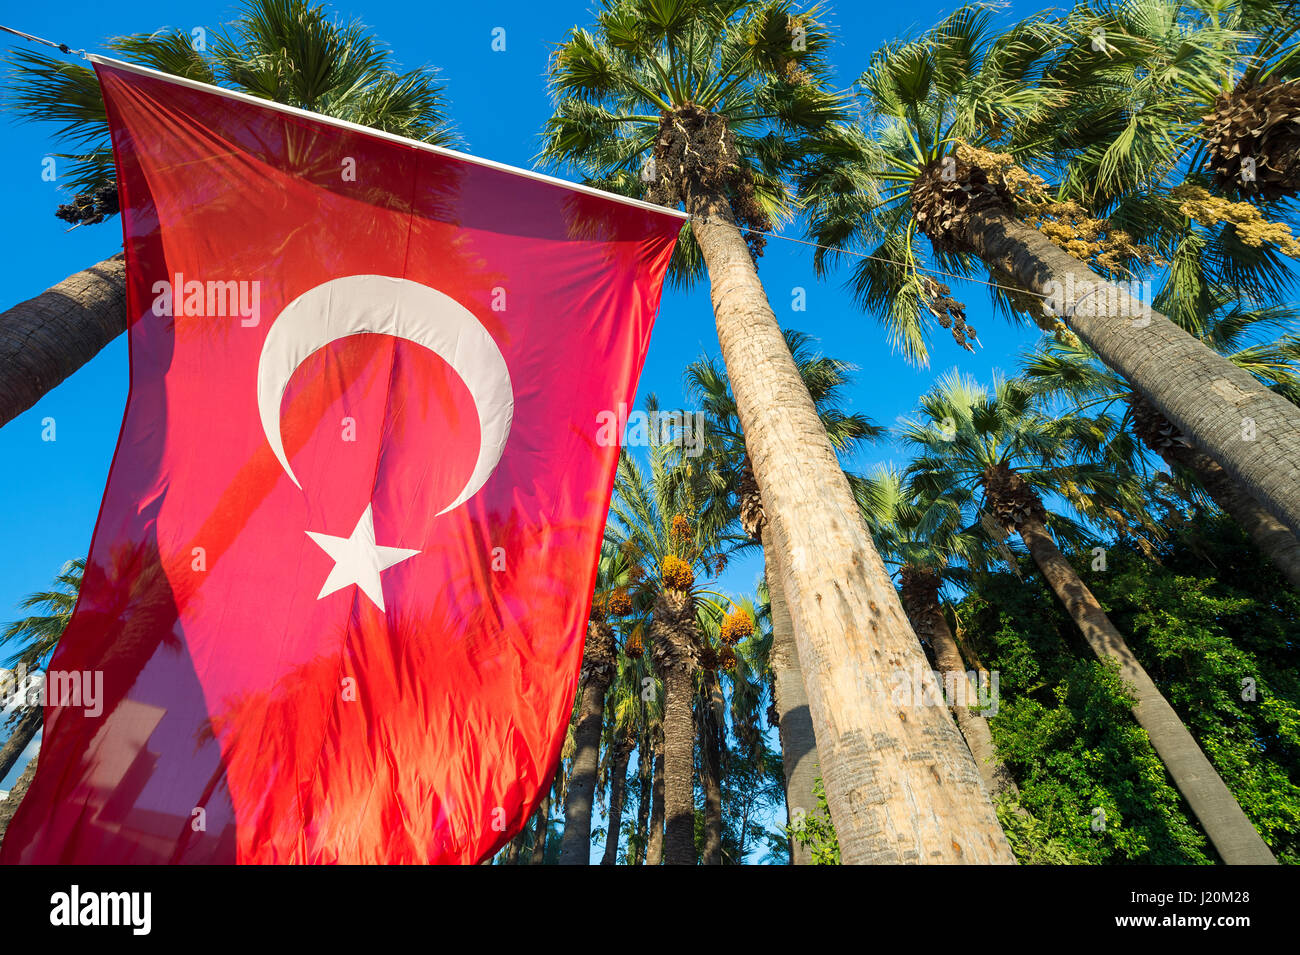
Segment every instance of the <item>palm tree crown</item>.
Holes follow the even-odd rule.
[[[1119,427],[1116,417],[1102,413],[1090,417],[1063,409],[1048,412],[1035,405],[1033,390],[1017,379],[998,379],[990,390],[955,374],[947,374],[919,400],[920,412],[902,422],[899,436],[919,453],[905,471],[915,492],[935,501],[953,493],[995,537],[998,525],[1009,531],[1013,523],[998,505],[996,490],[1000,475],[1012,470],[1035,497],[1052,496],[1063,499],[1075,513],[1094,524],[1127,528],[1129,521],[1145,521],[1144,486],[1129,465],[1135,453],[1134,443]],[[1081,544],[1094,541],[1094,534],[1083,524],[1057,511],[1045,516],[1045,522],[1064,543]],[[959,489],[981,490],[969,495]]]
[[[390,52],[358,21],[343,21],[329,16],[322,5],[299,0],[246,0],[236,21],[208,36],[201,45],[187,32],[171,30],[113,38],[105,46],[128,61],[180,77],[227,88],[433,144],[451,146],[460,142],[448,120],[445,90],[431,66],[400,73]],[[112,185],[114,176],[106,113],[93,69],[39,52],[16,50],[10,56],[8,104],[26,120],[57,123],[55,136],[75,152],[54,155],[68,161],[68,172],[60,176],[74,192],[93,194]]]
[[[783,173],[793,159],[796,139],[838,118],[841,100],[823,87],[829,71],[825,58],[831,39],[816,7],[801,12],[785,0],[678,0],[603,0],[594,32],[576,27],[552,55],[549,70],[556,107],[545,128],[541,158],[605,189],[699,212],[697,205],[710,192],[725,194],[738,222],[764,232],[793,214],[794,197]],[[703,261],[686,225],[673,261],[673,281],[689,283],[702,273]],[[764,238],[750,233],[751,249],[760,252]]]
[[[28,673],[39,669],[57,644],[71,618],[81,586],[86,564],[85,558],[79,558],[66,563],[56,578],[53,589],[33,593],[24,598],[18,606],[23,610],[41,610],[11,623],[0,632],[0,645],[10,645],[14,648],[4,664],[12,668],[24,668]]]
[[[1050,116],[1066,101],[1065,92],[1042,79],[1066,36],[1056,21],[1034,16],[999,34],[995,30],[993,9],[984,4],[967,4],[915,39],[887,43],[877,50],[857,82],[859,122],[826,126],[808,145],[811,156],[799,183],[810,209],[809,236],[822,245],[813,256],[818,273],[824,272],[844,248],[868,253],[854,264],[849,286],[862,307],[882,316],[892,345],[910,361],[926,363],[928,324],[932,317],[959,333],[958,342],[967,339],[962,312],[945,308],[948,290],[923,274],[930,262],[947,273],[972,274],[977,264],[968,253],[937,242],[928,256],[920,243],[927,230],[914,205],[915,184],[937,171],[941,174],[959,145],[1000,148],[1017,157],[1033,156],[1036,143],[1019,141],[1016,130]]]

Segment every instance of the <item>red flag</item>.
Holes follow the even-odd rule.
[[[126,242],[131,392],[76,611],[53,659],[38,772],[5,840],[0,861],[29,863],[478,862],[522,828],[551,782],[569,717],[617,453],[598,416],[633,397],[680,219],[670,213],[121,64],[96,61],[114,142]]]

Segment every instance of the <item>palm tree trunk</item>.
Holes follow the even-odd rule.
[[[664,754],[660,751],[655,754],[652,791],[653,806],[651,816],[646,862],[646,866],[657,866],[661,864],[663,856],[665,808]]]
[[[648,734],[643,733],[638,742],[638,798],[635,846],[628,863],[632,865],[642,865],[645,860],[649,831],[650,806],[654,774],[654,755],[649,743]]]
[[[612,768],[610,807],[605,850],[600,865],[612,865],[616,864],[625,801],[627,768],[631,753],[632,741],[627,739],[621,739],[616,745]]]
[[[721,695],[714,672],[706,674],[708,695],[697,699],[700,710],[698,722],[699,732],[701,775],[701,786],[704,796],[704,841],[701,854],[701,864],[706,865],[722,865],[722,851],[721,757],[720,730],[715,708],[718,704],[716,697]]]
[[[1260,551],[1273,562],[1293,586],[1300,590],[1300,540],[1228,474],[1218,462],[1194,444],[1145,399],[1133,394],[1126,398],[1131,410],[1132,430],[1143,443],[1162,458],[1173,471],[1177,465],[1192,472],[1216,505],[1247,531]]]
[[[669,865],[694,865],[696,860],[694,836],[694,755],[695,731],[693,715],[695,655],[693,644],[694,610],[690,597],[682,592],[666,588],[656,600],[651,628],[655,664],[664,685],[663,723],[664,741],[664,805],[665,809],[664,862]]]
[[[5,778],[40,729],[43,723],[43,706],[31,706],[19,718],[17,723],[9,737],[0,749],[0,780]]]
[[[1108,366],[1128,380],[1149,401],[1294,532],[1300,534],[1300,410],[1169,320],[1120,289],[1117,296],[1098,294],[1079,301],[1062,319]],[[1105,279],[1055,245],[1035,229],[1000,210],[973,211],[967,220],[968,240],[977,253],[989,266],[1008,273],[1030,290],[1048,295],[1073,287],[1088,289],[1108,284]]]
[[[1271,560],[1293,587],[1300,589],[1300,539],[1237,483],[1220,464],[1207,454],[1194,447],[1181,446],[1164,450],[1162,456],[1169,464],[1178,463],[1192,471],[1215,503],[1250,535],[1262,554]]]
[[[563,865],[589,865],[593,801],[599,758],[599,746],[603,720],[604,698],[607,686],[604,680],[590,679],[583,686],[577,726],[574,734],[575,752],[564,804],[565,825],[561,843],[559,863]]]
[[[530,865],[540,865],[544,863],[547,838],[549,834],[549,821],[554,785],[547,791],[538,810],[535,835],[530,858]]]
[[[7,828],[17,811],[19,806],[27,794],[37,769],[38,757],[33,757],[15,782],[14,786],[5,799],[0,802],[0,845],[2,845]]]
[[[787,829],[790,833],[791,865],[812,865],[811,849],[793,834],[800,822],[815,813],[817,805],[814,789],[818,771],[816,740],[791,620],[782,588],[779,555],[771,542],[772,534],[768,531],[762,537],[770,604],[773,639],[768,661],[773,673],[774,694],[785,781]]]
[[[524,836],[522,832],[509,842],[502,863],[504,865],[518,865]]]
[[[1094,596],[1056,546],[1043,524],[1034,517],[1019,522],[1017,528],[1033,559],[1098,658],[1118,662],[1123,680],[1135,690],[1134,716],[1146,732],[1166,768],[1225,863],[1232,864],[1277,864],[1273,855],[1176,712],[1160,692]]]
[[[938,598],[938,579],[932,574],[905,568],[903,572],[903,604],[918,635],[928,638],[934,651],[937,669],[943,677],[945,688],[959,687],[969,701],[979,697],[968,676],[962,656],[943,615]],[[986,788],[993,797],[1018,797],[1019,791],[1012,775],[997,754],[986,718],[959,700],[949,700],[955,720],[975,759]]]
[[[68,277],[32,299],[19,303],[0,315],[0,427],[15,418],[96,355],[106,345],[126,329],[126,290],[124,257],[120,253]]]
[[[953,708],[955,718],[980,769],[982,779],[993,797],[1009,797],[1018,800],[1019,790],[1014,778],[997,753],[986,717],[964,705],[958,705]],[[977,690],[968,677],[957,645],[940,610],[932,639],[938,667],[947,680],[964,680],[968,699],[978,699]]]
[[[774,543],[783,555],[781,582],[793,623],[831,813],[845,863],[1010,863],[1014,861],[976,767],[949,714],[941,708],[918,706],[901,713],[890,697],[898,673],[928,672],[922,653],[858,511],[845,476],[791,356],[725,197],[717,195],[691,201],[692,227],[707,266],[720,345]]]
[[[605,697],[614,671],[614,647],[611,629],[607,623],[593,620],[589,623],[581,678],[581,699],[574,737],[575,749],[564,805],[565,825],[561,843],[559,863],[563,865],[589,865],[593,802],[599,759],[599,746],[603,723]]]

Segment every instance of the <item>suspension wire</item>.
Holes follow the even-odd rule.
[[[0,30],[20,37],[29,41],[45,45],[58,50],[66,55],[78,55],[84,59],[89,57],[85,50],[73,50],[66,44],[56,42],[2,25],[0,25]]]
[[[1016,286],[1012,286],[978,279],[938,269],[930,268],[840,247],[830,246],[777,233],[760,230],[747,226],[732,222],[734,228],[751,233],[832,252],[913,269],[918,272],[947,277],[961,281],[1033,296],[1046,300],[1053,296]],[[697,216],[701,221],[707,224],[713,221],[727,221],[722,219],[714,220],[705,216]]]
[[[1022,288],[978,279],[934,268],[930,268],[857,251],[823,244],[742,225],[732,222],[733,226],[746,232],[835,253],[912,269],[918,272],[950,278],[956,280],[1017,293],[1030,295],[1046,300],[1052,296]],[[85,59],[88,55],[85,50],[73,50],[68,45],[23,32],[0,24],[0,30],[58,50],[66,55],[77,55]],[[713,221],[708,216],[695,217],[707,224]]]

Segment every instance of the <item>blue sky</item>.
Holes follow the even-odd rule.
[[[127,349],[123,336],[32,409],[0,430],[0,622],[16,618],[21,597],[47,585],[66,560],[86,554],[119,428],[127,388]],[[442,70],[454,121],[468,152],[529,168],[550,106],[544,74],[548,52],[574,24],[590,23],[588,2],[432,4],[378,0],[338,0],[331,7],[342,16],[359,18],[390,46],[404,68],[431,63]],[[892,425],[939,374],[954,367],[986,381],[995,369],[1013,371],[1017,354],[1035,340],[1036,331],[1011,327],[991,314],[985,289],[969,283],[953,283],[982,339],[975,353],[965,353],[944,335],[934,337],[930,369],[913,368],[892,352],[876,319],[858,310],[840,285],[845,273],[818,282],[807,247],[772,239],[759,269],[779,321],[819,338],[822,351],[861,367],[847,396],[850,408]],[[120,220],[71,230],[52,213],[68,197],[58,184],[42,181],[42,159],[57,148],[48,127],[18,124],[8,115],[0,117],[0,175],[7,184],[8,227],[0,241],[0,258],[6,266],[0,309],[34,296],[68,275],[121,250]],[[97,52],[107,37],[168,27],[213,29],[232,18],[236,4],[227,1],[178,4],[145,0],[119,5],[70,0],[59,5],[11,7],[5,25]],[[684,292],[666,290],[640,388],[641,396],[653,390],[666,408],[682,406],[681,371],[689,359],[718,351],[706,284]],[[871,52],[883,41],[928,27],[952,10],[954,5],[925,2],[886,5],[832,2],[830,18],[838,37],[831,54],[838,86],[847,87],[863,69]],[[760,571],[757,557],[734,562],[722,580],[722,589],[750,593]],[[881,445],[852,463],[860,469],[900,455]],[[1009,20],[1042,8],[1017,2],[1001,14]],[[794,289],[806,289],[807,311],[793,312]],[[492,51],[493,29],[506,30],[506,51]],[[42,441],[43,419],[54,418],[56,441]],[[24,41],[0,34],[0,51]]]

